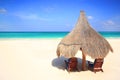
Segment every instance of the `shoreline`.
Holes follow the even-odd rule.
[[[39,37],[32,37],[34,38],[30,37],[25,37],[27,38],[23,37],[14,37],[16,38],[12,37],[14,38],[0,38],[1,39],[63,39],[65,37],[61,37],[55,38],[57,37],[49,38],[51,37],[46,38],[48,37],[43,38]],[[106,39],[120,39],[120,37],[103,37]]]
[[[17,39],[22,38],[39,38],[37,39],[42,38],[48,39],[53,38],[62,38],[69,34],[69,32],[0,32],[0,39],[3,38],[19,38]],[[98,32],[98,33],[105,38],[120,38],[120,32],[112,32],[114,31],[107,32],[102,31]]]

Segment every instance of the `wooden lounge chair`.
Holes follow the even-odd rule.
[[[77,58],[73,57],[71,58],[69,58],[67,62],[65,59],[66,68],[68,72],[78,70],[77,65],[78,63]]]
[[[102,66],[104,61],[104,59],[95,59],[94,63],[90,63],[92,62],[88,61],[88,69],[96,73],[96,72],[101,71],[103,72]]]

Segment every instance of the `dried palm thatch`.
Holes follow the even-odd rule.
[[[89,24],[85,15],[84,11],[81,11],[80,14],[80,16],[77,23],[72,31],[65,37],[64,37],[58,45],[57,50],[57,55],[60,56],[64,56],[68,58],[75,56],[75,55],[80,48],[81,48],[85,55],[88,55],[95,59],[96,58],[104,58],[109,52],[109,51],[113,52],[113,49],[112,48],[105,38],[104,38],[92,28]]]

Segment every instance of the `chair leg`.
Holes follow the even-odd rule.
[[[103,72],[104,72],[103,69],[93,69],[94,74],[95,73],[100,71]]]
[[[93,72],[96,73],[96,71]]]
[[[103,72],[104,72],[102,68],[101,70]]]
[[[95,69],[91,70],[95,73],[96,73],[96,70]]]
[[[72,69],[68,68],[68,72],[72,71],[70,70]]]

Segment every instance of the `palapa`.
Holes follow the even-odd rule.
[[[85,15],[84,11],[81,11],[80,14],[80,16],[75,26],[71,32],[61,40],[61,41],[58,45],[57,49],[57,53],[58,57],[61,56],[68,57],[66,58],[74,57],[78,50],[82,49],[82,52],[85,54],[83,55],[88,55],[95,59],[96,58],[102,58],[106,57],[106,56],[109,52],[109,51],[113,52],[113,50],[111,46],[110,45],[107,40],[94,30],[89,24]]]

